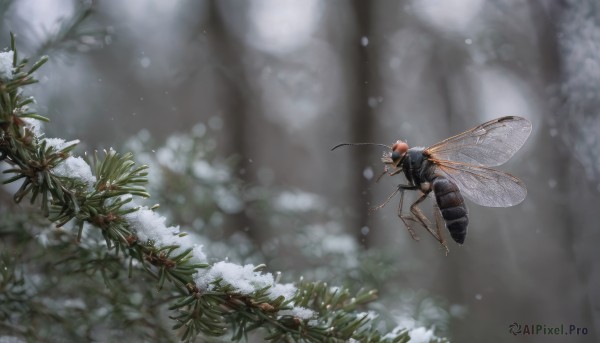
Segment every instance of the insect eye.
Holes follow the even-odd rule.
[[[405,142],[398,140],[397,142],[392,145],[392,153],[390,156],[394,162],[398,160],[409,150],[408,148],[408,144]]]

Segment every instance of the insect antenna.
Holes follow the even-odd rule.
[[[391,149],[391,146],[379,143],[341,143],[331,148],[331,151],[343,146],[353,146],[372,145],[385,147]]]

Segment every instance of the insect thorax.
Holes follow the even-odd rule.
[[[423,183],[427,182],[431,182],[433,174],[433,166],[423,153],[424,148],[419,147],[415,147],[408,150],[402,164],[403,171],[409,183],[413,185],[419,186]]]

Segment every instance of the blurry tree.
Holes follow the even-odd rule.
[[[369,44],[369,39],[372,35],[373,26],[373,9],[374,3],[356,0],[352,3],[352,16],[355,26],[348,35],[348,52],[351,57],[348,61],[346,72],[353,76],[351,84],[347,90],[347,98],[352,100],[350,117],[350,134],[349,138],[351,142],[373,142],[373,101],[377,101],[375,96],[380,84],[372,62],[377,60],[377,45]],[[352,210],[356,215],[355,222],[352,226],[356,233],[357,240],[368,248],[368,235],[364,232],[368,225],[368,213],[365,209],[365,204],[370,203],[368,192],[360,191],[353,199]],[[365,153],[352,154],[353,159],[348,169],[354,170],[353,176],[349,181],[356,190],[364,190],[368,188],[369,179],[364,176],[362,172],[368,164],[369,158]]]
[[[243,65],[243,51],[235,36],[229,32],[219,10],[218,1],[209,1],[205,4],[207,8],[207,21],[193,28],[192,37],[203,37],[211,51],[211,56],[209,63],[218,77],[214,85],[218,88],[217,96],[222,99],[220,112],[228,129],[228,135],[224,135],[219,142],[224,146],[223,153],[236,157],[236,166],[240,180],[246,183],[253,183],[257,180],[248,179],[253,175],[247,171],[250,141],[248,137],[248,120],[252,118],[252,111],[254,106],[251,102],[252,96],[248,93],[250,89],[246,80]],[[230,235],[241,229],[245,230],[249,237],[253,237],[257,242],[261,241],[260,233],[252,219],[247,216],[245,211],[240,211],[227,217],[225,228],[230,231],[224,234]],[[242,3],[237,6],[248,6]]]
[[[554,115],[549,118],[550,135],[554,138],[558,137],[562,143],[555,152],[554,161],[560,161],[560,173],[564,181],[558,186],[564,196],[561,201],[565,206],[565,225],[564,242],[569,246],[576,269],[578,282],[584,287],[579,299],[585,304],[581,310],[586,317],[590,316],[594,325],[595,337],[600,336],[600,302],[597,293],[600,288],[600,269],[597,264],[600,259],[600,252],[591,242],[598,242],[600,238],[598,220],[593,214],[597,207],[600,190],[600,144],[598,132],[600,132],[600,94],[598,90],[600,83],[600,46],[597,41],[600,36],[600,7],[596,1],[569,1],[558,5],[554,4],[547,9],[553,20],[546,26],[556,39],[551,51],[557,51],[557,57],[549,60],[558,68],[552,68],[556,73],[549,72],[550,78],[547,89],[550,94],[551,105]]]

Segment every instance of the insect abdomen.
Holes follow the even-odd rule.
[[[466,238],[468,222],[468,212],[462,196],[457,186],[452,182],[444,177],[438,177],[433,180],[432,188],[435,195],[437,204],[441,211],[443,217],[446,223],[446,226],[455,242],[463,244]]]

